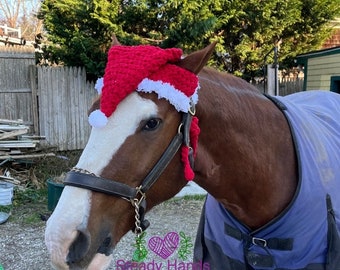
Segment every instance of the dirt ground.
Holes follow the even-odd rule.
[[[151,224],[145,237],[145,247],[147,254],[143,261],[146,267],[151,267],[152,264],[158,264],[163,269],[168,269],[170,265],[174,269],[192,261],[193,245],[204,199],[182,199],[173,199],[156,207],[149,212],[146,217]],[[28,206],[21,207],[18,213],[12,213],[18,217],[12,218],[5,223],[0,225],[0,263],[5,270],[24,270],[29,269],[38,270],[42,269],[47,270],[52,269],[44,242],[44,237],[45,221],[41,220],[49,216],[46,205]],[[123,269],[123,265],[127,267],[132,258],[135,249],[134,245],[134,236],[130,231],[121,241],[116,248],[112,263],[109,269]],[[165,238],[172,236],[176,236],[178,241],[178,247],[166,260],[164,254],[155,253],[154,248],[147,245],[154,240],[158,240],[162,242]],[[37,214],[35,219],[30,216],[32,220],[24,220],[25,215],[32,214],[32,211]]]

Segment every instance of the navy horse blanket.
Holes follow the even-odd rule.
[[[195,245],[194,260],[209,263],[210,269],[241,270],[259,269],[292,270],[335,270],[340,269],[340,125],[340,94],[324,91],[310,91],[295,94],[284,97],[270,97],[283,112],[290,126],[299,166],[299,182],[294,198],[288,207],[277,217],[265,226],[257,230],[253,231],[237,220],[216,200],[208,194],[203,211]]]

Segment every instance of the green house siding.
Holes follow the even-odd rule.
[[[324,90],[331,90],[331,78],[335,76],[340,76],[340,47],[333,48],[314,52],[297,56],[297,63],[303,65],[305,74],[304,90],[315,90],[319,89]],[[333,84],[338,82],[336,80]]]

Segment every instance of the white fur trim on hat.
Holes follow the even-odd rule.
[[[190,97],[187,96],[182,92],[177,89],[169,83],[160,81],[155,81],[145,78],[138,84],[137,91],[141,92],[150,93],[154,92],[157,93],[159,98],[165,98],[175,107],[177,111],[188,112],[190,105],[191,100],[195,105],[198,100],[198,96],[197,91],[199,88],[199,86],[196,88],[194,94]]]
[[[92,112],[91,113],[88,118],[89,122],[92,127],[98,128],[102,128],[107,125],[108,119],[103,112],[99,110],[96,110]]]
[[[97,80],[94,88],[97,90],[98,94],[101,94],[104,83],[103,82],[103,78],[98,78]]]

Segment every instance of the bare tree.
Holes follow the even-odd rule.
[[[36,0],[0,0],[0,24],[7,24],[7,26],[14,28],[21,27],[21,36],[28,40],[34,40],[36,35],[42,32],[42,21],[37,19],[36,15],[40,7],[40,2],[42,1]]]

